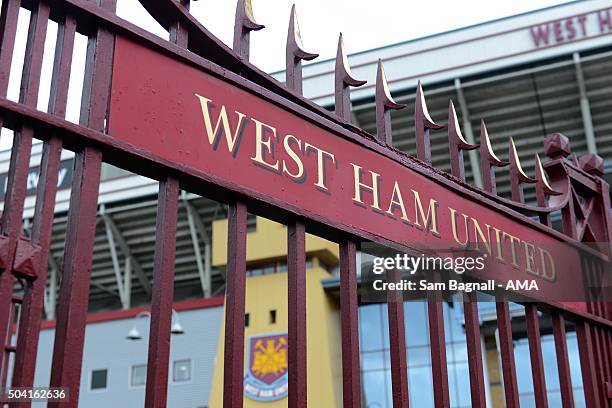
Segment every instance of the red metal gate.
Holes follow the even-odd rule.
[[[301,61],[316,57],[302,49],[294,13],[291,17],[287,47],[287,82],[280,84],[248,62],[250,31],[264,28],[253,21],[250,1],[238,1],[233,51],[224,46],[188,13],[188,0],[140,0],[147,10],[169,33],[170,41],[162,40],[115,16],[116,0],[3,0],[0,24],[0,124],[15,131],[5,205],[0,224],[0,338],[3,346],[0,362],[0,386],[29,387],[33,385],[61,149],[73,150],[76,156],[68,220],[50,386],[70,388],[70,402],[49,403],[49,407],[77,407],[79,391],[101,165],[103,161],[160,181],[146,396],[146,407],[166,407],[174,272],[175,245],[179,189],[189,190],[230,204],[225,331],[224,408],[235,408],[243,405],[244,328],[247,210],[288,224],[289,332],[289,407],[307,407],[306,342],[305,231],[314,232],[340,243],[343,397],[344,407],[361,408],[360,366],[358,332],[358,292],[356,254],[360,240],[403,248],[396,229],[378,229],[377,221],[357,220],[350,209],[336,214],[317,209],[310,193],[297,193],[298,183],[286,188],[297,196],[291,200],[268,184],[252,185],[237,174],[215,168],[216,162],[180,158],[176,145],[168,146],[167,134],[152,128],[150,141],[126,130],[133,108],[121,102],[133,97],[122,93],[133,79],[128,70],[152,57],[156,67],[179,62],[186,77],[199,74],[209,90],[219,85],[240,96],[254,113],[260,101],[287,121],[318,134],[313,140],[333,141],[339,149],[355,150],[379,160],[390,172],[405,171],[415,178],[510,219],[511,226],[591,253],[590,261],[581,267],[590,274],[608,274],[610,246],[599,245],[597,252],[583,247],[582,242],[610,243],[611,229],[609,187],[603,179],[603,159],[593,155],[571,157],[568,139],[557,133],[546,138],[545,151],[550,160],[544,167],[538,166],[535,180],[523,173],[513,144],[509,163],[502,162],[492,151],[483,122],[480,151],[485,191],[466,185],[461,151],[478,148],[462,138],[451,103],[448,134],[453,178],[430,167],[429,131],[441,128],[428,115],[422,88],[418,86],[415,112],[417,159],[410,158],[392,149],[390,110],[402,108],[391,99],[380,63],[376,91],[377,133],[374,137],[351,125],[349,87],[364,84],[351,76],[340,41],[336,66],[336,108],[333,114],[301,97]],[[536,407],[548,407],[537,311],[551,313],[563,407],[574,406],[564,322],[571,321],[577,332],[585,397],[588,408],[612,406],[612,308],[609,302],[589,302],[578,307],[556,302],[526,303],[526,316]],[[391,298],[388,304],[393,398],[394,407],[408,407],[407,365],[401,299]],[[435,407],[450,406],[445,350],[442,302],[432,296],[428,301]],[[477,305],[472,294],[464,299],[472,406],[486,407],[486,399]],[[500,298],[496,303],[506,406],[519,407],[508,301]],[[86,68],[79,125],[71,124],[65,118],[74,43],[77,32],[88,37]],[[19,103],[6,99],[20,7],[31,11]],[[22,237],[22,218],[33,138],[45,141],[31,237]],[[47,25],[50,19],[59,24],[48,113],[36,110]],[[513,201],[496,196],[493,168],[510,164]],[[536,183],[537,207],[523,203],[522,183]],[[564,236],[550,228],[550,212],[561,210]],[[177,71],[165,71],[172,88],[180,89],[185,80]],[[318,189],[326,190],[325,169],[319,169]],[[198,94],[204,116],[212,100]],[[21,285],[23,296],[14,295],[15,284]],[[150,95],[134,95],[145,105]],[[141,55],[142,59],[132,62],[125,55]],[[327,152],[310,145],[321,158]],[[12,360],[13,378],[6,378]]]

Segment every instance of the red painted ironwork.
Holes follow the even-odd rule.
[[[230,204],[228,214],[229,218],[228,229],[228,256],[226,298],[225,311],[226,315],[225,326],[225,351],[223,402],[224,407],[235,408],[243,407],[244,345],[244,326],[246,278],[246,244],[247,222],[247,208],[243,202],[237,201]]]
[[[393,405],[400,407],[409,407],[408,381],[408,372],[406,354],[406,342],[404,312],[404,300],[402,294],[397,292],[389,292],[388,297],[389,335],[389,348],[391,364],[392,393]],[[391,275],[389,280],[392,282],[399,282],[400,278],[400,272],[395,269],[389,272]]]
[[[361,407],[361,392],[360,369],[359,346],[358,319],[357,280],[356,259],[356,243],[350,240],[345,240],[340,243],[340,274],[341,318],[342,352],[343,392],[343,408],[357,408]]]
[[[292,220],[288,226],[288,252],[287,256],[288,274],[288,335],[289,347],[288,351],[289,403],[289,408],[307,408],[307,317],[306,313],[307,303],[306,274],[305,229],[304,223],[298,220]]]
[[[150,407],[166,407],[170,348],[170,335],[174,289],[174,272],[176,237],[176,230],[178,210],[179,184],[176,179],[170,177],[165,181],[160,183],[159,204],[156,227],[156,240],[151,313],[151,317],[145,406]]]
[[[357,250],[360,239],[404,249],[408,237],[413,241],[433,242],[431,234],[417,235],[427,228],[404,230],[395,221],[352,205],[348,189],[349,205],[321,203],[319,194],[333,184],[350,185],[352,173],[339,168],[334,180],[318,179],[317,190],[305,191],[301,184],[278,180],[277,175],[252,176],[241,157],[235,157],[233,173],[218,156],[202,158],[210,148],[202,131],[202,105],[196,103],[194,83],[205,83],[222,106],[240,101],[260,121],[278,117],[278,130],[309,129],[309,139],[302,140],[323,157],[322,146],[331,146],[345,164],[354,156],[373,167],[360,169],[371,185],[376,174],[397,174],[414,181],[414,189],[433,191],[461,209],[476,206],[484,220],[500,222],[507,230],[540,242],[561,242],[577,250],[591,242],[590,258],[579,265],[585,276],[561,276],[590,284],[608,270],[612,229],[609,188],[603,177],[603,159],[596,155],[572,156],[568,138],[558,133],[547,137],[543,148],[550,160],[543,165],[537,155],[535,179],[522,170],[516,145],[510,141],[508,164],[494,154],[484,122],[481,126],[480,154],[484,189],[466,185],[462,151],[478,148],[463,139],[452,101],[449,105],[448,139],[451,156],[451,178],[432,168],[429,133],[442,128],[429,116],[422,84],[417,86],[414,119],[418,161],[392,149],[390,110],[403,107],[392,100],[380,61],[376,86],[377,135],[371,135],[351,125],[350,87],[365,84],[352,76],[340,36],[335,71],[335,114],[303,98],[301,61],[317,57],[303,50],[295,9],[291,13],[286,47],[287,71],[285,87],[249,63],[250,32],[264,28],[254,20],[250,0],[238,0],[233,51],[224,45],[189,15],[189,1],[140,0],[144,7],[170,34],[167,42],[115,16],[116,0],[85,1],[81,0],[36,1],[4,0],[0,13],[0,124],[15,131],[4,210],[0,222],[0,386],[33,386],[61,149],[70,149],[76,153],[62,273],[50,386],[70,388],[70,403],[49,403],[50,407],[77,407],[80,382],[101,165],[103,161],[160,181],[146,397],[146,407],[166,407],[178,198],[180,188],[229,203],[223,402],[225,408],[242,408],[243,398],[247,209],[288,224],[289,378],[289,407],[307,407],[305,233],[310,231],[339,242],[343,407],[361,408],[361,387],[359,350]],[[566,334],[566,320],[576,328],[586,404],[590,408],[610,406],[612,390],[612,305],[594,300],[583,304],[526,303],[525,315],[536,406],[547,407],[546,380],[542,357],[540,311],[551,314],[563,407],[574,407]],[[409,397],[402,298],[388,298],[393,406],[408,407]],[[435,406],[450,406],[442,300],[430,297],[428,307]],[[472,406],[486,407],[483,358],[476,295],[463,298]],[[511,316],[507,299],[497,300],[498,327],[506,406],[519,407]],[[89,38],[79,125],[64,120],[76,31]],[[20,7],[30,8],[31,13],[19,102],[6,99]],[[26,180],[34,137],[44,141],[40,177],[31,237],[21,236]],[[46,30],[50,18],[59,23],[48,113],[36,110]],[[142,127],[142,108],[162,116],[172,111],[159,98],[185,103],[179,113],[184,134],[199,134],[198,139],[177,140],[169,149],[161,134],[175,136],[176,117],[169,117],[167,130],[158,123]],[[150,68],[151,80],[174,73],[172,89],[161,88],[157,99],[131,87],[138,79],[125,68]],[[494,168],[509,165],[513,200],[497,197]],[[522,183],[535,183],[537,205],[523,203]],[[550,228],[550,213],[561,210],[563,235]],[[305,169],[309,175],[319,170],[313,161]],[[14,354],[13,377],[8,378],[10,357]],[[23,295],[14,295],[15,283],[20,282]],[[185,101],[171,92],[177,90],[192,99]],[[178,150],[190,153],[191,158],[177,154]],[[449,235],[443,225],[438,233]]]
[[[472,292],[468,294],[465,294],[463,302],[466,333],[466,338],[470,376],[470,393],[472,406],[476,408],[486,408],[486,391],[484,377],[484,372],[478,310],[478,304],[476,294]]]

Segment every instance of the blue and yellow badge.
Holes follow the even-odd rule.
[[[287,344],[288,346],[287,333],[283,334],[277,334],[253,336],[249,338],[247,357],[248,355],[247,370],[244,381],[244,395],[250,399],[257,401],[275,401],[286,397],[288,392],[288,377]]]

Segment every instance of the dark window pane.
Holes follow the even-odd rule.
[[[91,390],[101,390],[107,388],[107,383],[108,369],[102,369],[100,370],[93,370],[91,374]]]

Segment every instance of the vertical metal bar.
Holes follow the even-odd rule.
[[[31,154],[31,148],[34,131],[28,125],[23,125],[21,131],[16,133],[11,158],[8,177],[7,193],[4,202],[4,212],[2,216],[2,232],[7,235],[9,240],[8,259],[5,260],[7,268],[0,276],[0,309],[7,310],[7,302],[11,302],[14,279],[12,275],[12,267],[15,257],[15,251],[21,234],[23,210],[26,192],[26,182]],[[20,102],[29,106],[35,106],[37,101],[46,33],[50,10],[48,5],[40,1],[32,10],[29,26],[20,91]],[[6,327],[2,322],[7,321],[12,322],[11,317],[0,312],[0,327]],[[26,335],[29,328],[19,325],[20,332]],[[16,379],[18,383],[21,382],[21,367],[19,367]],[[0,339],[5,338],[7,334],[0,328]],[[9,359],[9,355],[3,352],[2,359]],[[26,282],[26,294],[32,285]],[[22,312],[20,318],[24,317]],[[27,312],[25,318],[29,317]],[[22,338],[21,343],[26,340]]]
[[[432,369],[432,373],[434,393],[434,402],[436,408],[448,408],[450,404],[446,352],[444,321],[442,299],[434,294],[428,294],[427,304],[428,309],[429,332]]]
[[[0,339],[0,351],[6,356],[1,363],[0,370],[0,386],[2,390],[5,390],[8,383],[8,377],[10,358],[9,350],[7,348],[10,344],[10,338],[11,340],[13,322],[11,317],[14,316],[14,310],[15,304],[10,301],[8,309],[8,314],[11,318],[7,322],[7,336]]]
[[[317,57],[319,54],[309,53],[303,50],[297,15],[295,4],[294,3],[291,10],[286,47],[286,86],[302,96],[302,60],[311,60]]]
[[[594,358],[593,345],[592,329],[588,321],[583,320],[576,323],[576,329],[579,351],[586,407],[589,408],[601,407],[601,402],[599,399],[599,395],[597,377]]]
[[[361,408],[360,362],[359,347],[358,316],[357,287],[356,262],[356,245],[354,241],[347,240],[340,242],[340,285],[341,319],[342,353],[343,385],[343,408]]]
[[[503,377],[506,406],[509,408],[519,408],[519,403],[518,390],[512,336],[512,331],[508,301],[499,299],[496,303],[499,337],[499,344],[501,355]]]
[[[0,97],[6,97],[8,88],[11,67],[16,35],[19,11],[21,2],[20,0],[4,0],[2,3],[0,18],[0,44],[2,44],[0,52]]]
[[[49,5],[43,1],[39,1],[31,13],[24,63],[20,92],[20,102],[30,106],[36,106],[38,95],[43,57],[44,47],[49,16],[50,12]]]
[[[245,203],[238,201],[229,204],[228,215],[228,257],[226,288],[226,301],[224,380],[223,408],[242,408],[243,404],[244,347],[244,323],[246,280],[246,246],[247,224],[247,208]]]
[[[346,53],[344,46],[342,32],[339,36],[337,54],[335,64],[335,109],[335,113],[342,121],[351,122],[351,111],[350,86],[356,87],[364,85],[367,81],[361,81],[354,78],[349,66]]]
[[[409,404],[406,346],[405,331],[403,293],[400,291],[388,291],[389,340],[391,367],[392,393],[394,407],[403,408],[408,408]],[[396,268],[388,272],[390,273],[391,282],[399,282],[401,277],[400,273]]]
[[[41,248],[41,254],[37,268],[37,278],[31,283],[26,286],[20,319],[17,349],[14,366],[13,387],[32,387],[34,379],[40,323],[42,315],[43,301],[46,285],[53,219],[62,145],[61,139],[52,136],[44,145],[41,166],[32,232],[32,243]],[[51,284],[51,290],[55,292],[55,285]],[[51,279],[57,279],[53,274]]]
[[[544,408],[548,407],[544,366],[542,354],[539,319],[537,307],[534,303],[525,305],[525,314],[529,347],[530,355],[531,367],[534,389],[534,397],[537,408]]]
[[[406,105],[396,103],[393,99],[390,93],[382,61],[379,59],[378,63],[376,85],[375,104],[377,135],[376,133],[376,138],[381,144],[385,144],[389,146],[393,145],[391,114],[391,110],[397,110],[405,108]],[[353,121],[358,124],[356,120]],[[352,114],[356,117],[355,113]]]
[[[486,391],[484,380],[482,350],[479,320],[477,298],[475,292],[465,293],[463,302],[468,360],[470,376],[471,403],[473,408],[486,408]]]
[[[93,249],[95,234],[98,194],[102,154],[98,151],[89,147],[77,152],[75,158],[75,175],[73,180],[68,219],[62,277],[60,288],[50,384],[51,387],[68,387],[70,394],[70,401],[66,403],[52,402],[48,403],[49,408],[65,408],[78,406],[82,360],[87,312]]]
[[[565,321],[564,316],[558,313],[554,313],[552,316],[553,330],[559,379],[563,408],[574,408],[574,401],[569,364],[567,342],[565,328]]]
[[[440,129],[443,127],[435,123],[429,115],[421,82],[419,81],[417,85],[415,103],[415,111],[414,115],[415,125],[415,133],[416,143],[417,157],[431,166],[430,130]]]
[[[176,243],[176,233],[178,212],[179,184],[175,178],[169,177],[168,179],[160,183],[158,210],[156,224],[156,238],[150,330],[147,370],[147,378],[145,402],[145,408],[161,408],[167,406],[167,393],[172,313],[174,290],[174,282]]]
[[[307,302],[305,238],[305,227],[303,222],[293,219],[288,226],[288,320],[288,332],[289,348],[288,352],[289,397],[288,408],[307,408]]]
[[[603,342],[603,332],[602,328],[597,326],[593,328],[593,335],[595,350],[595,360],[600,386],[599,385],[600,399],[602,401],[606,401],[607,397],[605,388],[606,370],[604,364],[608,363],[605,357],[606,351]],[[598,304],[602,307],[601,303]]]
[[[67,387],[70,391],[70,401],[66,403],[50,402],[48,408],[70,408],[78,406],[81,372],[93,250],[97,212],[97,204],[102,158],[102,153],[90,147],[86,147],[76,153],[74,178],[72,185],[66,237],[67,246],[65,251],[56,326],[50,386],[55,387]],[[100,132],[106,131],[107,111],[110,95],[115,35],[103,27],[98,27],[95,37],[90,37],[88,43],[84,84],[81,107],[80,123]],[[109,11],[114,11],[116,7],[116,0],[99,0],[99,7]]]

